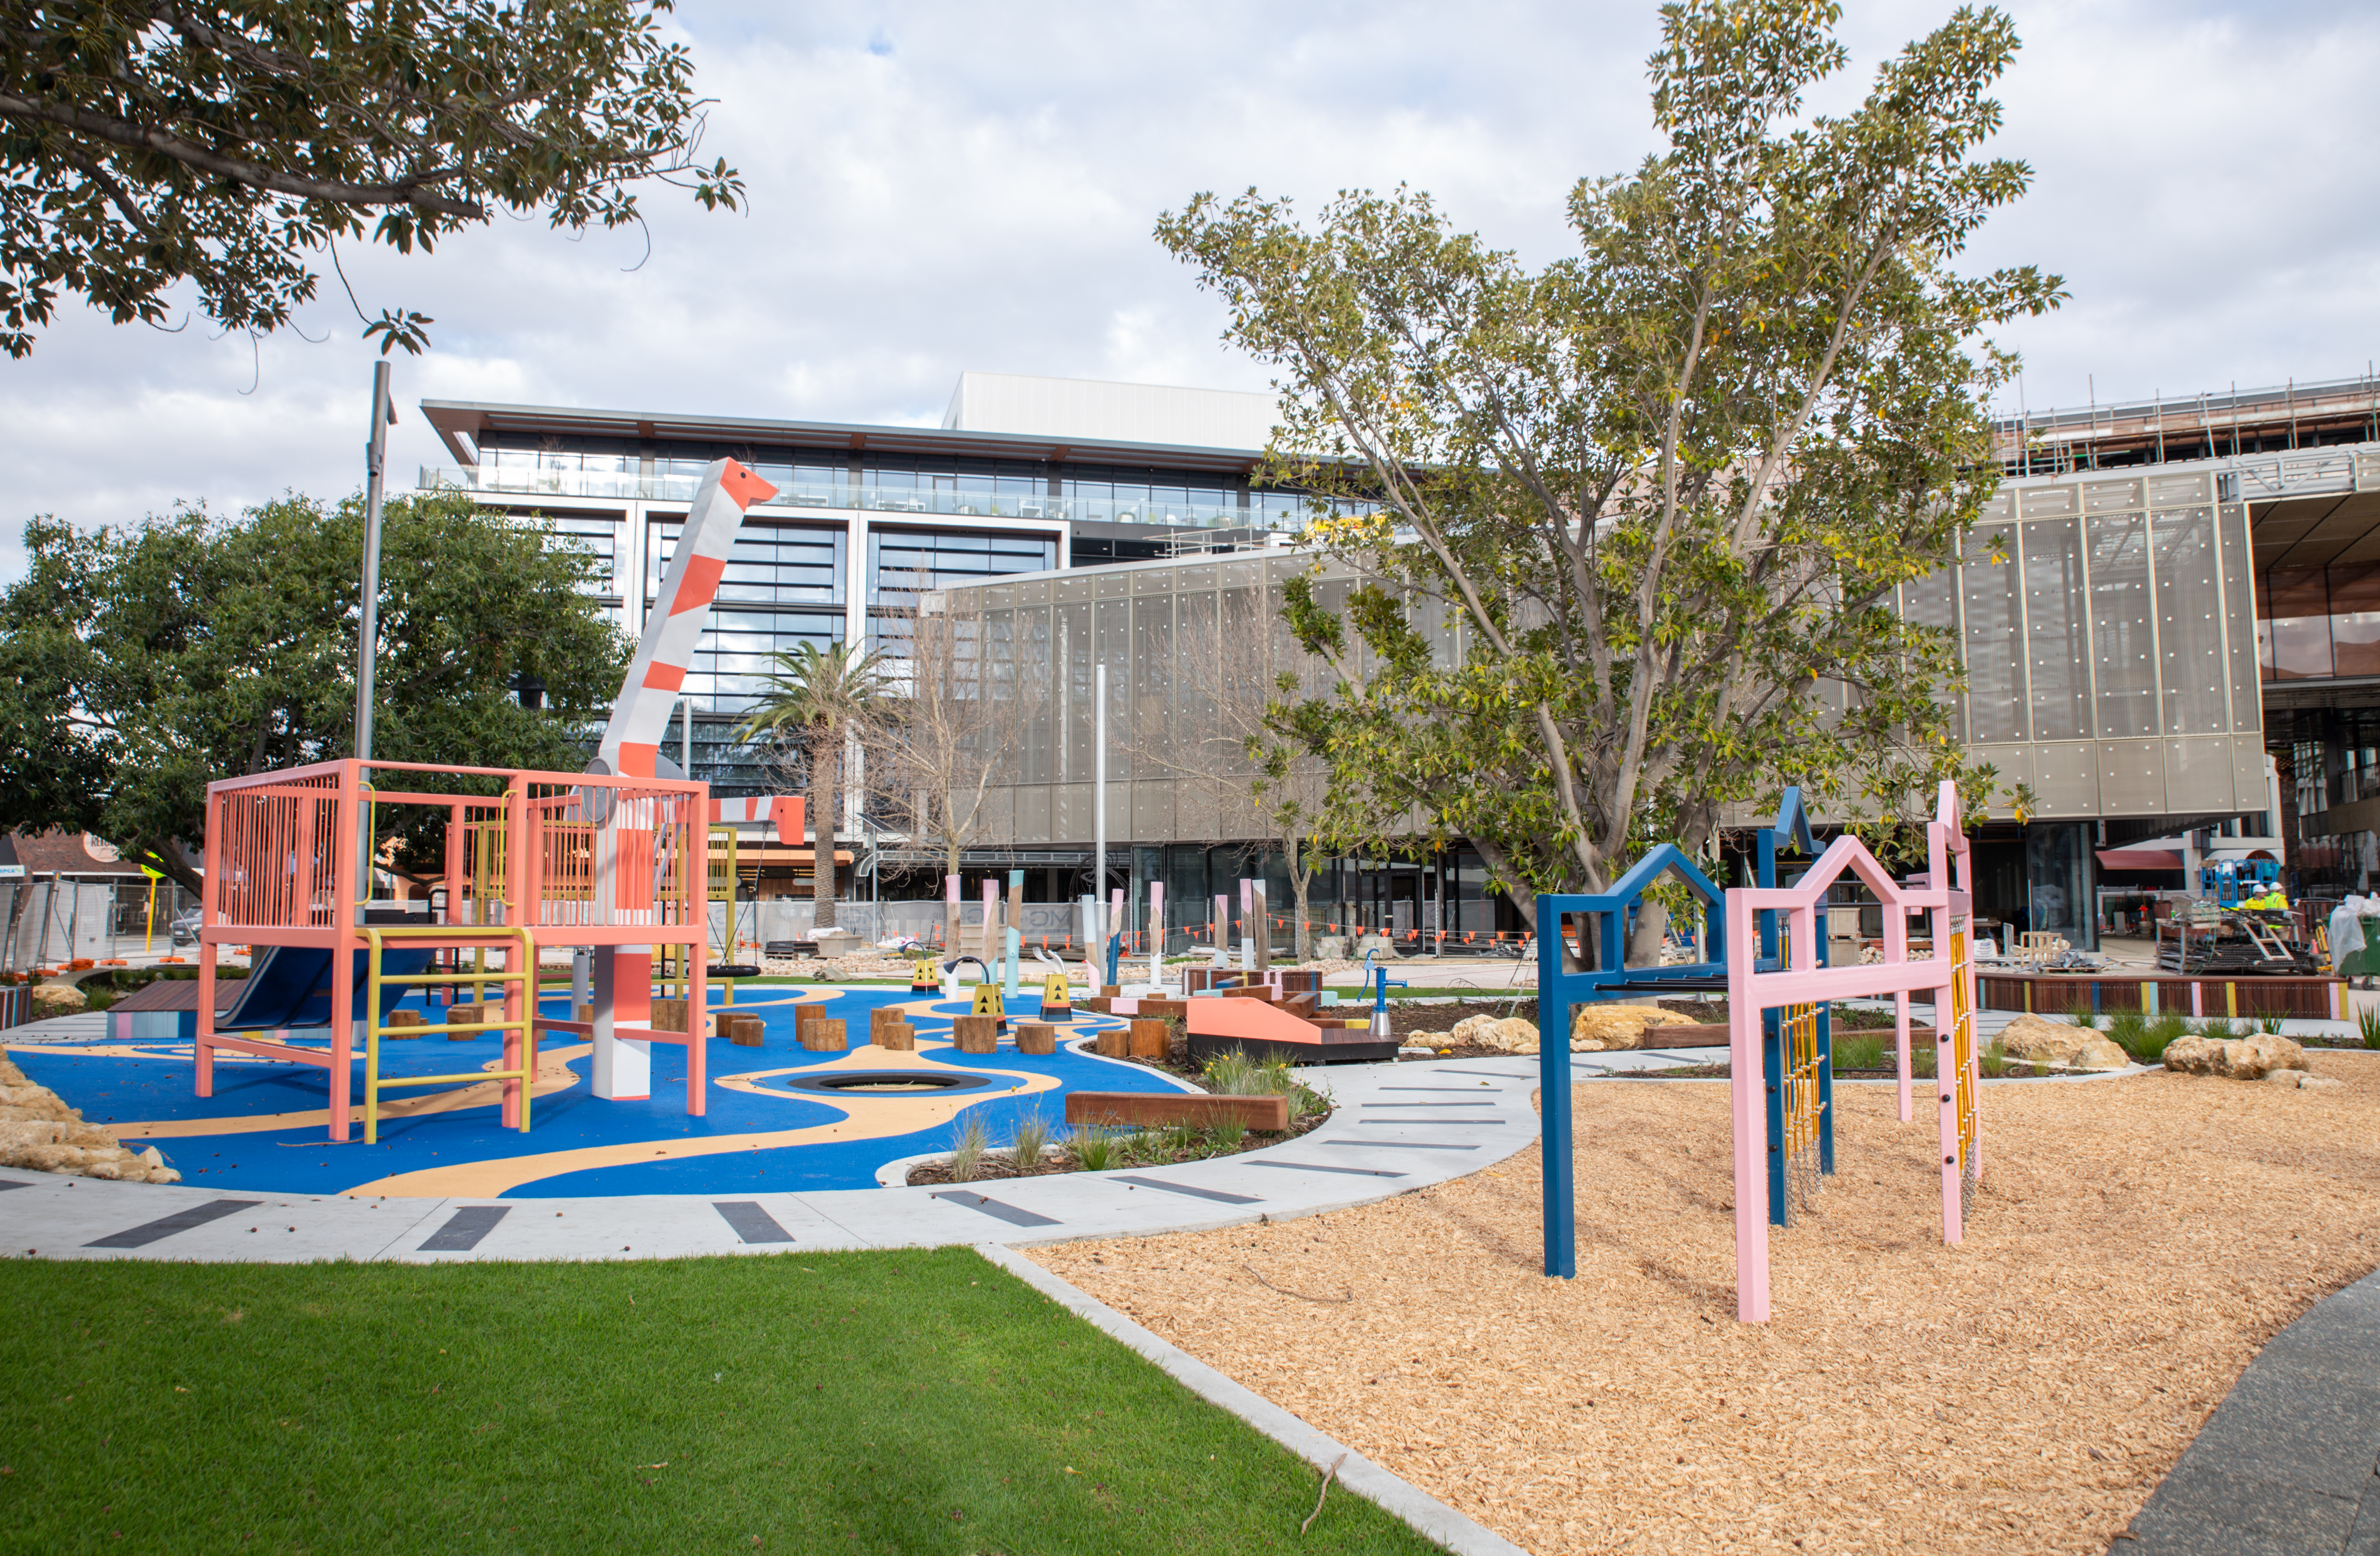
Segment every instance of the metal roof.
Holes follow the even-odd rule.
[[[485,432],[519,432],[541,435],[742,444],[772,447],[936,454],[978,457],[1159,465],[1186,470],[1245,473],[1260,461],[1261,451],[892,426],[423,399],[419,409],[459,463],[477,464],[477,445]]]

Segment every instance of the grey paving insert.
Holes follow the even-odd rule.
[[[507,1215],[510,1206],[473,1206],[458,1209],[440,1229],[419,1246],[418,1251],[471,1251]]]
[[[1120,1175],[1111,1181],[1158,1189],[1172,1193],[1227,1203],[1247,1204],[1263,1202],[1258,1197],[1230,1193],[1135,1175]]]
[[[133,1248],[144,1246],[184,1231],[203,1225],[239,1210],[263,1204],[262,1200],[240,1199],[216,1199],[86,1244],[89,1248]]]
[[[1354,1167],[1270,1160],[1248,1161],[1245,1165],[1255,1167],[1326,1173],[1351,1175],[1367,1175],[1393,1178],[1408,1175],[1403,1173],[1381,1169]]]
[[[713,1207],[741,1239],[746,1245],[789,1244],[795,1241],[794,1236],[756,1201],[724,1201],[713,1203]]]
[[[952,1190],[933,1193],[929,1197],[967,1208],[1019,1226],[1038,1226],[1062,1224],[1059,1221],[968,1191]]]

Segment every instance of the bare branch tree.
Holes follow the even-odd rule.
[[[995,791],[1014,785],[1023,733],[1048,709],[1050,681],[1049,643],[1019,636],[1010,618],[992,620],[968,597],[934,591],[923,577],[907,592],[914,603],[879,619],[891,693],[860,735],[869,807],[905,833],[911,850],[940,852],[943,875],[957,875],[965,849],[1014,840],[1014,807],[995,804]]]
[[[1238,843],[1257,869],[1265,853],[1279,849],[1293,890],[1295,952],[1301,961],[1309,954],[1308,906],[1318,858],[1313,834],[1330,784],[1328,764],[1274,726],[1274,703],[1297,693],[1307,660],[1258,594],[1226,590],[1216,596],[1185,595],[1172,657],[1175,715],[1170,720],[1143,711],[1116,748],[1140,769],[1173,779],[1181,828],[1218,843]]]

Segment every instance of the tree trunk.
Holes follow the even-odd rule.
[[[1311,862],[1299,838],[1293,836],[1285,839],[1287,863],[1294,898],[1293,941],[1295,960],[1303,964],[1310,955],[1309,892],[1313,870]]]
[[[1658,966],[1668,924],[1667,908],[1655,901],[1640,900],[1637,920],[1632,930],[1624,960],[1625,965],[1632,967]]]
[[[832,727],[814,735],[811,754],[811,776],[809,804],[814,837],[813,890],[814,906],[813,932],[836,926],[835,837],[837,819],[836,771],[842,755],[842,731]]]

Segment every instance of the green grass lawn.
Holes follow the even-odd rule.
[[[0,1441],[0,1546],[30,1551],[910,1551],[971,1553],[1305,1550],[1417,1553],[1439,1549],[1377,1507],[1335,1489],[1308,1535],[1297,1534],[1317,1496],[1318,1472],[1011,1276],[964,1249],[602,1264],[266,1265],[7,1261],[0,1270],[0,1361],[9,1425]]]

